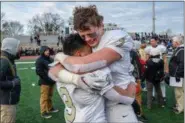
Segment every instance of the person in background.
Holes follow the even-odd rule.
[[[175,36],[174,38],[173,36],[173,40],[172,44],[175,49],[169,63],[169,75],[173,77],[175,77],[177,82],[180,82],[181,77],[182,78],[184,79],[184,51],[183,38],[180,36]],[[174,108],[174,112],[177,114],[179,114],[183,112],[184,110],[184,83],[183,81],[182,87],[174,87],[176,103],[176,106]]]
[[[166,46],[165,46],[163,41],[161,39],[160,41],[158,37],[157,40],[157,42],[160,47],[164,47],[160,49],[164,49],[165,50],[163,54],[162,52],[160,56],[163,60],[164,62],[164,68],[165,72],[164,70],[165,74],[168,74],[168,69],[167,54],[167,50]],[[164,103],[166,103],[166,88],[165,83],[163,80],[160,84],[161,89],[162,93],[162,95]],[[154,102],[156,95],[155,91],[156,93],[155,89],[153,89],[152,95],[152,99]]]
[[[139,53],[142,60],[146,61],[146,54],[144,49],[146,48],[146,43],[145,42],[141,42],[141,45],[139,49]]]
[[[150,109],[151,109],[152,103],[152,99],[153,85],[155,89],[155,90],[157,93],[158,98],[158,102],[161,107],[164,107],[164,101],[163,99],[160,85],[163,77],[164,77],[164,72],[167,73],[168,73],[168,69],[166,55],[166,48],[162,45],[158,45],[158,38],[155,36],[151,38],[150,42],[151,46],[149,46],[146,48],[145,49],[146,55],[147,53],[146,69],[145,73],[145,77],[147,81],[147,108]]]
[[[132,105],[137,117],[139,121],[144,122],[148,121],[147,120],[147,119],[144,115],[142,108],[142,100],[141,83],[142,73],[141,69],[142,65],[140,61],[140,55],[138,50],[139,50],[141,43],[140,41],[134,41],[134,47],[130,52],[131,62],[134,67],[133,71],[132,73],[136,80],[137,85],[136,86],[136,99],[133,103]]]
[[[19,47],[20,41],[16,39],[12,38],[6,38],[2,40],[1,54],[0,61],[0,117],[0,123],[15,123],[16,117],[16,105],[19,103],[21,90],[21,81],[18,75],[17,74],[15,62],[15,60],[20,58]]]
[[[49,69],[48,64],[52,63],[53,61],[53,60],[50,56],[50,48],[47,46],[42,46],[40,50],[40,56],[36,61],[35,66],[36,64],[36,73],[39,77],[40,93],[41,91],[40,101],[40,105],[41,115],[42,117],[47,119],[52,117],[53,116],[49,113],[55,113],[59,111],[58,109],[54,109],[52,102],[52,97],[55,83],[48,75],[48,71]]]
[[[141,83],[142,89],[143,91],[147,91],[146,88],[146,83],[144,77],[145,68],[146,64],[146,52],[145,54],[146,43],[147,42],[143,41],[142,40],[141,45],[139,49],[140,60],[141,66]]]
[[[31,35],[30,40],[31,45],[33,43],[33,39]]]

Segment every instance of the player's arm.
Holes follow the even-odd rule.
[[[149,59],[150,55],[148,54],[146,54],[146,61]]]
[[[121,55],[112,49],[110,48],[104,48],[98,51],[83,57],[71,56],[64,55],[63,53],[58,53],[55,57],[56,60],[63,64],[64,67],[68,70],[75,73],[82,73],[89,72],[105,67],[109,65],[115,61],[119,60],[121,57]]]
[[[124,89],[118,86],[114,86],[113,89],[118,93],[123,96],[126,96],[134,98],[136,93],[136,84],[133,82],[132,82],[128,85],[127,89]]]
[[[72,73],[64,69],[59,72],[58,79],[59,81],[57,82],[68,83],[72,83],[76,85],[77,85],[77,87],[81,88],[89,92],[90,92],[90,87],[91,89],[100,90],[100,94],[105,96],[108,99],[113,101],[117,101],[121,103],[127,104],[131,104],[133,102],[135,95],[135,83],[133,83],[129,84],[127,89],[123,89],[117,86],[115,86],[108,81],[107,82],[107,77],[105,77],[106,73],[107,72],[103,73],[102,71],[96,71],[92,73],[89,73],[84,75],[80,75]],[[103,77],[100,77],[101,76]]]
[[[103,46],[104,48],[98,51],[86,56],[82,57],[69,56],[62,54],[64,53],[59,53],[55,56],[55,60],[60,61],[61,65],[62,63],[66,69],[72,72],[77,73],[81,73],[93,71],[104,67],[109,65],[114,62],[124,57],[124,52],[126,51],[130,51],[133,47],[133,41],[131,37],[127,34],[121,31],[119,31],[108,40]]]
[[[150,56],[149,53],[150,55],[150,48],[151,50],[150,46],[147,46],[144,50],[146,54],[146,61],[149,60]]]
[[[164,71],[167,73],[169,73],[168,62],[167,58],[167,54],[163,54],[164,67]]]
[[[124,91],[129,91],[124,89],[123,89],[117,86],[115,86],[109,90],[102,95],[109,100],[114,101],[128,105],[132,104],[135,98],[135,94],[134,94],[130,96],[126,96],[126,93],[121,93]],[[130,93],[134,93],[135,90],[131,89],[133,90],[128,90],[132,92]]]
[[[160,46],[160,53],[161,51],[162,58],[164,62],[164,71],[165,73],[169,73],[168,63],[167,54],[167,50],[165,46],[161,45]]]
[[[96,76],[92,73],[89,73],[84,75],[80,75],[70,72],[65,69],[64,68],[61,64],[58,64],[53,67],[51,67],[48,74],[49,74],[50,78],[54,79],[52,80],[57,80],[57,82],[60,82],[68,84],[73,84],[80,88],[81,88],[88,91],[88,92],[92,90],[90,89],[101,90],[107,83],[107,82],[103,80],[107,79],[102,77]],[[87,79],[88,81],[85,80]]]

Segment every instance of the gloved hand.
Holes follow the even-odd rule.
[[[94,93],[94,89],[93,91],[92,89],[87,83],[84,79],[85,78],[81,77],[80,78],[77,82],[77,87],[78,87],[90,93]]]
[[[77,86],[77,87],[82,89],[90,93],[94,93],[93,92],[89,86],[82,80],[84,79],[81,79],[81,75],[75,74],[68,71],[64,69],[62,70],[58,73],[58,78],[54,77],[53,78],[51,74],[50,77],[53,79],[57,78],[56,79],[58,80],[56,81],[60,83],[73,84]]]
[[[164,77],[164,80],[167,85],[169,85],[169,83],[170,77],[168,73],[166,73]]]
[[[176,82],[180,82],[180,77],[176,77]]]
[[[93,73],[89,73],[87,74],[86,74],[81,77],[82,81],[86,84],[91,88],[94,90],[96,90],[100,91],[101,90],[110,84],[111,84],[111,77],[110,79],[109,75],[100,76],[99,74],[99,76]]]

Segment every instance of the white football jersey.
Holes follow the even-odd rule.
[[[76,86],[72,84],[68,84],[62,83],[56,82],[58,92],[63,101],[65,105],[65,117],[66,123],[77,122],[101,122],[106,123],[105,112],[105,108],[104,97],[99,94],[101,94],[105,93],[107,91],[111,88],[112,88],[112,85],[109,85],[103,89],[99,92],[91,93],[76,87]],[[92,74],[98,77],[102,77],[105,78],[105,76],[109,76],[111,79],[110,71],[107,67],[102,69],[101,69],[88,74],[86,74],[86,76],[90,76],[90,74]]]
[[[104,122],[106,123],[104,105],[104,98],[98,94],[93,93],[89,93],[86,91],[78,88],[77,89],[75,85],[71,84],[59,83],[60,82],[56,83],[56,84],[58,92],[65,105],[65,108],[64,115],[66,123],[88,122]]]
[[[108,66],[111,72],[112,78],[113,83],[118,86],[124,89],[126,89],[129,83],[131,82],[135,82],[135,79],[132,74],[133,66],[131,63],[130,58],[130,52],[133,48],[134,47],[134,43],[131,37],[132,36],[129,36],[127,32],[120,30],[113,30],[109,31],[106,31],[102,37],[97,47],[93,48],[93,52],[95,52],[104,48],[111,48],[122,56],[122,58],[118,61],[113,62],[112,64]],[[118,102],[108,100],[106,103],[108,107],[111,106],[116,105]]]
[[[161,60],[162,58],[162,54],[166,53],[166,49],[167,50],[165,46],[163,45],[157,45],[157,47],[153,47],[150,45],[151,46],[147,46],[145,49],[146,54],[150,55],[154,55],[152,56],[156,55],[160,55]]]
[[[93,52],[95,52],[104,48],[110,48],[114,50],[122,56],[122,58],[118,61],[113,62],[110,66],[108,66],[111,71],[112,78],[115,85],[128,85],[131,81],[134,82],[135,82],[135,78],[133,77],[131,72],[133,68],[133,67],[130,61],[130,50],[133,49],[134,44],[132,39],[131,36],[127,35],[129,34],[121,30],[112,30],[110,31],[106,31],[102,37],[100,41],[98,46],[94,48],[93,47]]]
[[[113,62],[112,64],[108,66],[111,72],[112,78],[113,83],[118,86],[124,89],[126,89],[129,83],[131,82],[135,82],[135,79],[132,74],[133,66],[131,63],[130,58],[130,52],[133,48],[134,47],[134,43],[131,37],[131,36],[128,35],[128,33],[120,30],[113,30],[109,31],[106,31],[102,37],[100,41],[98,46],[95,48],[93,48],[93,52],[95,52],[104,48],[111,48],[122,56],[122,58],[118,61]],[[115,101],[105,100],[106,104],[106,114],[108,122],[138,122],[134,112],[131,105],[117,104],[119,103]],[[127,113],[125,116],[122,112]]]

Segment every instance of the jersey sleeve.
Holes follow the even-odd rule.
[[[159,46],[161,47],[159,47],[162,54],[166,54],[167,52],[167,50],[165,46],[161,45]]]

